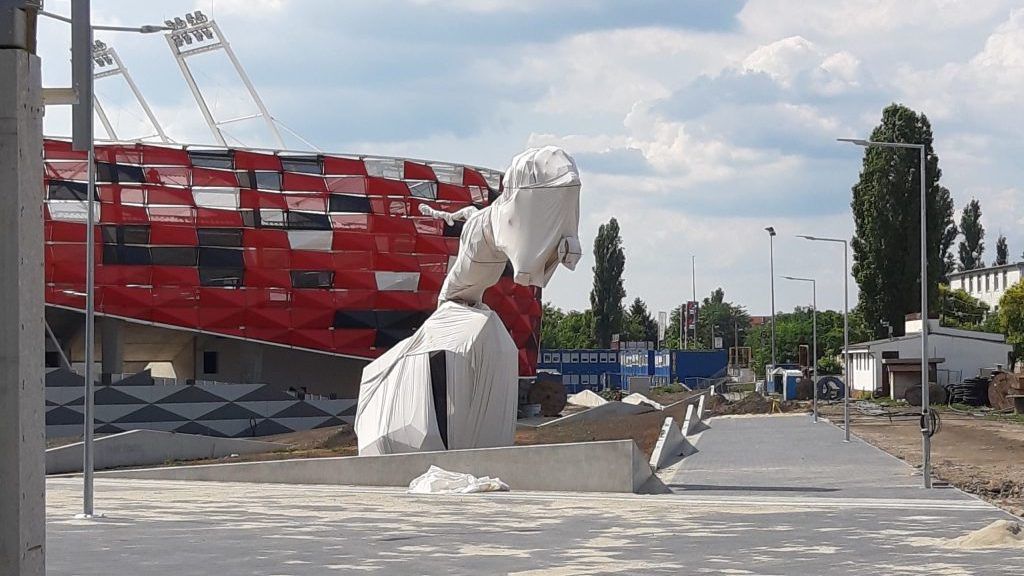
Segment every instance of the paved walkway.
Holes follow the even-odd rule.
[[[80,479],[48,480],[48,575],[171,576],[210,574],[217,576],[355,574],[501,574],[577,576],[600,574],[925,575],[1024,575],[1024,556],[1020,549],[952,550],[939,541],[1011,516],[953,489],[923,491],[907,466],[863,443],[842,444],[840,432],[826,422],[814,426],[803,417],[716,418],[697,444],[699,452],[670,473],[675,494],[655,496],[518,493],[463,496],[414,496],[390,489],[97,479],[97,508],[109,516],[92,522],[72,518],[80,505]]]

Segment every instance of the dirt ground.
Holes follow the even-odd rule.
[[[556,424],[535,428],[520,427],[516,432],[515,445],[529,445],[630,439],[634,440],[643,452],[649,456],[653,450],[666,417],[671,416],[681,423],[685,416],[686,407],[681,405],[670,407],[663,411],[652,409],[645,413],[612,417],[596,420],[574,423]]]
[[[940,413],[941,420],[939,432],[932,437],[932,459],[934,476],[963,490],[981,497],[1017,515],[1024,515],[1024,425],[1017,422],[972,416],[941,408]],[[916,466],[920,466],[922,459],[922,442],[918,417],[893,418],[866,416],[851,407],[851,433]],[[843,418],[841,405],[825,407],[821,412],[835,421]]]

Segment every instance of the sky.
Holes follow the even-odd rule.
[[[776,310],[810,304],[809,285],[778,279],[782,275],[816,277],[819,308],[843,308],[842,246],[804,241],[795,234],[852,237],[851,192],[860,168],[862,151],[835,138],[868,136],[886,105],[897,101],[926,114],[931,120],[944,183],[953,195],[957,214],[972,197],[980,199],[986,231],[986,261],[993,260],[997,234],[1006,234],[1012,261],[1024,251],[1024,200],[1020,183],[1024,120],[1018,106],[1024,89],[1024,3],[994,0],[832,0],[823,3],[794,0],[364,0],[223,0],[140,2],[128,0],[92,0],[94,24],[142,25],[200,9],[215,18],[275,118],[324,151],[403,156],[504,169],[513,156],[528,146],[560,145],[577,158],[582,180],[580,234],[585,254],[575,272],[560,268],[544,292],[544,299],[567,310],[588,308],[594,261],[588,253],[599,226],[613,217],[619,221],[626,254],[626,304],[640,296],[655,313],[691,298],[691,256],[695,257],[697,296],[703,298],[716,287],[754,315],[770,314],[769,238],[763,228],[773,225]],[[213,143],[162,34],[96,33],[96,37],[115,47],[171,138],[186,143]],[[221,54],[197,56],[194,69],[219,119],[237,117],[247,110]],[[111,77],[97,82],[97,92],[121,139],[152,134],[122,83]],[[44,20],[39,30],[44,86],[69,86],[69,26]],[[233,137],[248,146],[272,146],[269,133],[252,121],[231,127]],[[47,135],[69,134],[69,110],[50,107],[44,120]],[[69,15],[69,1],[47,0],[47,10]],[[850,307],[856,304],[857,284],[849,277]],[[289,134],[287,147],[307,149]]]

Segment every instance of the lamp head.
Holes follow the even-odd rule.
[[[769,233],[769,235],[774,237],[776,234],[776,232],[773,226],[769,226],[764,229]]]
[[[838,138],[837,141],[850,143],[865,147],[869,146],[870,142],[868,140],[856,138]]]

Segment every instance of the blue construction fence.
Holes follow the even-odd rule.
[[[623,350],[601,349],[542,349],[538,358],[538,370],[561,374],[563,383],[570,394],[587,389],[598,391],[605,389],[628,389],[629,377],[650,377],[652,386],[665,386],[675,382],[682,382],[693,388],[706,385],[707,381],[724,375],[727,369],[728,356],[726,351],[668,350],[631,349]]]

